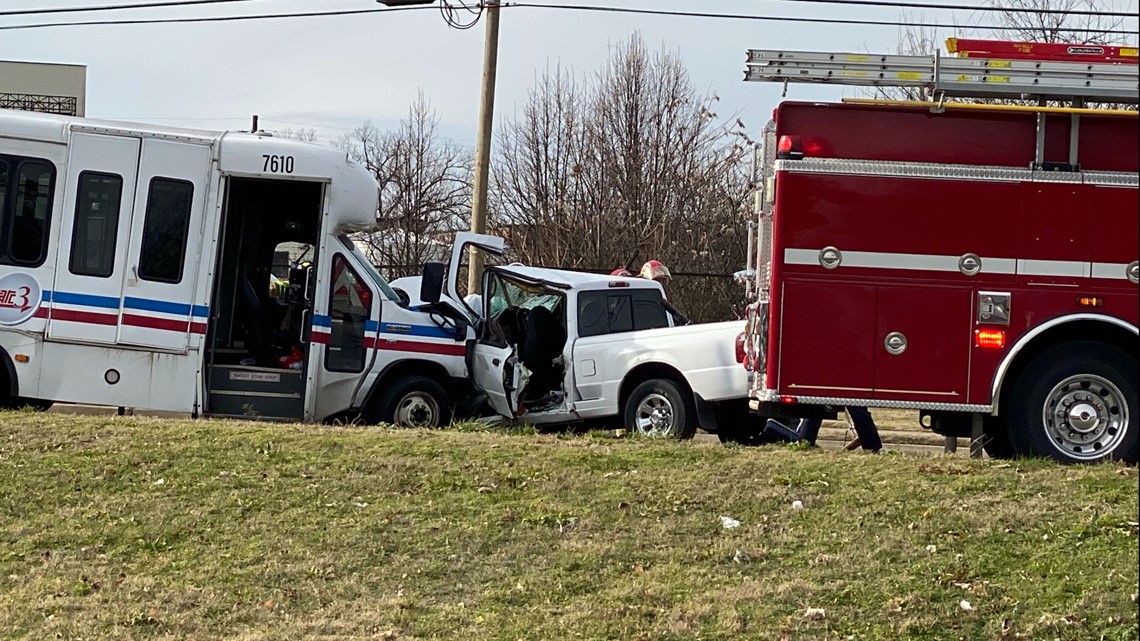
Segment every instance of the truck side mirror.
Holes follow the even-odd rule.
[[[420,289],[420,298],[425,302],[433,305],[439,302],[441,298],[446,267],[443,263],[432,262],[424,263]]]

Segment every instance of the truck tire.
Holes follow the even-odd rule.
[[[983,445],[983,450],[989,458],[1006,460],[1016,458],[1018,454],[1014,447],[1009,434],[1008,422],[1001,417],[986,416],[984,420],[985,438]]]
[[[380,392],[371,409],[364,417],[369,423],[382,423],[409,428],[434,428],[448,425],[451,421],[452,410],[447,392],[439,383],[432,379],[421,375],[411,375],[395,379]]]
[[[751,446],[763,444],[762,434],[763,422],[758,416],[752,414],[748,407],[747,400],[740,403],[721,403],[716,406],[717,435],[721,443]]]
[[[654,438],[671,438],[680,440],[691,439],[696,431],[696,411],[692,400],[676,381],[669,379],[651,379],[640,384],[632,392],[626,402],[624,412],[624,424],[630,432]]]
[[[1032,360],[1015,382],[1011,392],[1007,421],[1012,448],[1019,454],[1052,458],[1062,463],[1093,463],[1105,460],[1122,460],[1133,464],[1137,463],[1138,431],[1138,379],[1136,359],[1107,344],[1089,341],[1066,343],[1047,350]]]

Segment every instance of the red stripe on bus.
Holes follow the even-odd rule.
[[[465,344],[443,344],[414,341],[399,340],[393,341],[384,339],[376,342],[376,347],[381,350],[398,351],[456,356],[464,356],[466,352]]]
[[[113,326],[119,324],[119,317],[115,315],[76,311],[72,310],[53,308],[50,313],[52,320]]]
[[[134,315],[130,314],[124,314],[122,318],[123,325],[128,325],[146,328],[172,331],[187,332],[189,328],[189,320],[174,320]]]

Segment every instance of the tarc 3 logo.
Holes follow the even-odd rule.
[[[42,291],[37,281],[29,275],[24,273],[13,273],[0,277],[0,325],[17,325],[34,316],[41,303]]]

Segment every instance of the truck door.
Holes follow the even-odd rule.
[[[208,144],[154,139],[144,139],[142,146],[135,197],[135,214],[131,226],[122,294],[119,307],[120,321],[118,341],[123,344],[144,346],[185,353],[192,326],[196,333],[204,332],[207,309],[192,304],[199,267],[212,150]]]
[[[47,330],[47,339],[113,345],[118,337],[127,247],[130,238],[141,140],[133,137],[76,133],[71,136],[63,211],[59,212],[61,234]]]

